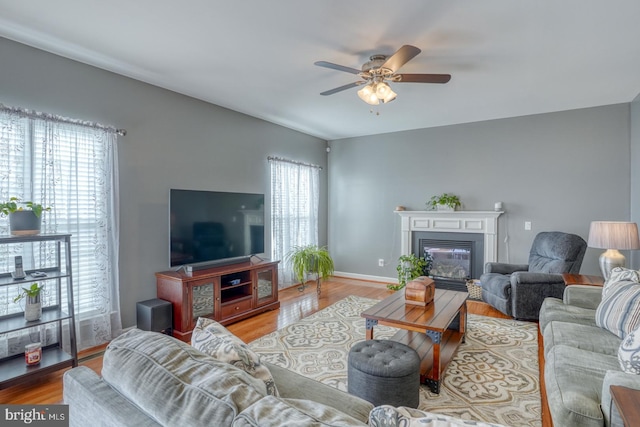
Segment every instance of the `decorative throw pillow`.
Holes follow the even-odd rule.
[[[254,377],[263,381],[267,388],[267,393],[275,396],[279,396],[275,383],[271,374],[266,366],[261,364],[259,355],[252,351],[245,343],[216,321],[206,318],[199,318],[193,331],[191,341],[191,345],[195,348],[207,354],[220,361],[226,362],[243,370]]]
[[[621,344],[618,351],[618,358],[622,371],[626,373],[640,375],[640,328],[637,328],[626,336],[626,337]]]
[[[640,283],[640,271],[625,268],[621,267],[616,267],[611,270],[609,277],[605,281],[603,287],[602,294],[603,298],[614,286],[613,285],[623,281],[627,282],[632,281],[630,282]]]
[[[640,324],[640,284],[632,281],[620,281],[611,285],[612,287],[608,293],[604,296],[597,308],[595,318],[597,326],[608,330],[619,337],[625,339],[627,334],[636,329]]]
[[[387,405],[383,405],[374,408],[371,412],[369,418],[369,425],[373,427],[399,426],[406,427],[467,427],[471,426],[482,427],[505,427],[500,425],[476,421],[465,420],[406,407],[395,407]]]

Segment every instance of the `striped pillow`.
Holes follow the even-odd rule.
[[[632,281],[621,281],[611,287],[602,300],[597,308],[595,318],[597,326],[606,329],[624,340],[625,336],[640,326],[640,284]]]

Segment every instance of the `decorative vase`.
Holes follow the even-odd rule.
[[[10,232],[13,235],[17,235],[21,236],[28,235],[35,235],[40,234],[41,224],[41,217],[38,217],[32,210],[25,210],[21,211],[16,211],[9,214]]]
[[[455,207],[451,207],[451,206],[443,204],[438,204],[436,205],[436,209],[437,211],[446,212],[451,212],[455,211]]]
[[[32,296],[27,295],[26,298],[24,316],[27,322],[39,320],[42,315],[42,307],[41,303],[40,294],[37,295],[32,297]]]

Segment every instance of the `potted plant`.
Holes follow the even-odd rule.
[[[286,261],[291,264],[294,273],[301,284],[300,291],[303,291],[306,287],[306,280],[309,274],[314,274],[316,277],[316,283],[318,295],[320,293],[321,285],[321,278],[326,278],[332,275],[334,271],[334,263],[326,247],[319,247],[315,245],[309,245],[305,246],[296,246],[286,255]]]
[[[40,299],[41,291],[45,287],[37,283],[33,283],[29,288],[22,288],[22,291],[14,299],[15,304],[25,297],[25,303],[24,316],[26,321],[34,321],[40,319],[42,312],[41,297]]]
[[[448,193],[444,193],[437,196],[433,196],[426,204],[430,210],[449,211],[454,211],[461,206],[461,202],[458,196]]]
[[[11,235],[36,235],[40,233],[42,212],[46,211],[50,211],[50,207],[44,207],[43,205],[29,201],[22,202],[18,197],[11,197],[8,202],[0,203],[0,215],[9,217],[10,231]]]
[[[398,273],[398,284],[388,284],[387,288],[391,290],[399,290],[405,287],[408,281],[410,281],[420,276],[428,276],[431,268],[432,262],[431,254],[427,253],[425,257],[418,257],[414,254],[407,255],[403,255],[399,258],[397,267],[396,269]]]

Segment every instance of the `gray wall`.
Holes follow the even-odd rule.
[[[630,196],[631,204],[631,221],[635,222],[640,224],[640,192],[637,190],[640,189],[640,168],[637,166],[640,165],[640,95],[638,95],[634,101],[630,104],[630,125],[631,163],[630,178],[632,191]],[[640,269],[640,251],[632,251],[632,258],[631,266],[636,269]]]
[[[135,325],[135,302],[156,297],[155,272],[168,269],[168,197],[170,188],[250,192],[263,192],[267,194],[265,208],[269,210],[269,178],[268,155],[280,156],[325,166],[321,174],[320,233],[322,244],[326,243],[327,217],[326,142],[292,130],[50,54],[0,38],[0,103],[29,108],[74,118],[95,121],[126,129],[129,133],[119,142],[121,223],[120,238],[120,289],[123,327]]]
[[[396,205],[404,205],[410,210],[423,210],[426,201],[433,195],[448,192],[460,195],[464,210],[493,210],[494,202],[502,200],[506,213],[499,220],[499,261],[526,262],[531,244],[536,232],[556,230],[575,233],[587,239],[590,220],[626,220],[630,219],[630,164],[629,103],[594,108],[331,141],[329,159],[329,243],[338,270],[365,276],[396,277],[395,266],[400,253],[399,218],[393,211]],[[588,248],[581,272],[585,274],[599,274],[597,259],[602,250]],[[524,231],[524,221],[532,221],[532,231]],[[387,260],[386,267],[378,267],[378,258]],[[503,240],[509,234],[509,253]]]

